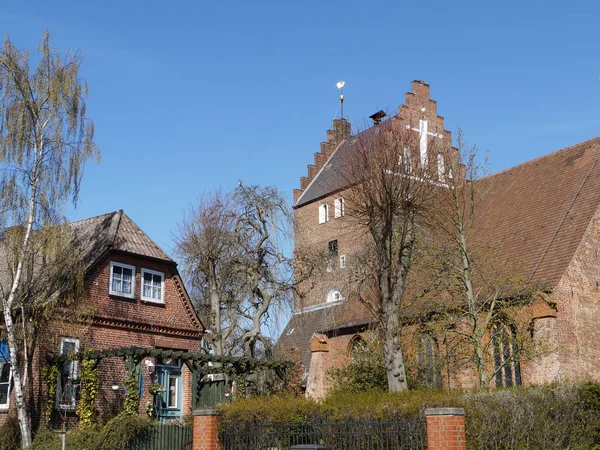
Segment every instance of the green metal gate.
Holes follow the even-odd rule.
[[[192,446],[188,445],[192,440],[192,425],[168,424],[156,424],[149,434],[138,440],[129,446],[127,450],[186,450]]]

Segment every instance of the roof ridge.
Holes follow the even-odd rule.
[[[100,217],[108,216],[113,215],[123,210],[116,210],[118,211],[107,212],[109,213],[100,214],[95,216],[89,217],[75,221],[72,221],[68,223],[70,224],[76,224],[87,221],[99,218]]]
[[[116,225],[111,224],[111,228],[109,232],[112,233],[112,237],[109,239],[111,243],[110,245],[114,248],[118,232],[121,222],[123,214],[124,214],[123,209],[119,209],[116,213],[117,216]]]
[[[530,160],[526,161],[520,163],[497,172],[491,174],[481,178],[477,181],[485,180],[504,173],[515,169],[538,161],[555,155],[561,152],[571,150],[574,148],[596,141],[600,144],[600,136],[594,138],[568,146],[540,156]]]
[[[127,218],[144,236],[149,242],[165,256],[167,260],[175,262],[167,253],[164,249],[157,244],[142,228],[122,210],[120,210],[121,216],[120,214],[119,225],[121,224],[123,217]],[[116,233],[115,236],[116,239]]]

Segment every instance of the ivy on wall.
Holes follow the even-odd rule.
[[[127,372],[124,381],[124,385],[126,392],[124,403],[123,413],[127,415],[137,415],[138,413],[140,396],[140,389],[138,381],[139,375],[139,370],[138,361],[130,355],[126,360]]]
[[[49,421],[55,405],[57,389],[58,378],[59,370],[57,366],[53,364],[49,364],[48,366],[44,368],[42,372],[42,376],[47,386],[47,397],[46,402],[44,408],[44,416],[46,421]]]
[[[91,428],[95,426],[97,422],[96,403],[96,399],[99,393],[100,385],[100,379],[98,369],[98,361],[88,358],[84,358],[81,362],[80,376],[81,396],[77,405],[77,414],[80,419],[80,428],[85,429]]]

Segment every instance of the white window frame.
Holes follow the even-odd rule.
[[[148,269],[142,268],[141,271],[141,280],[140,295],[142,300],[145,301],[157,303],[164,303],[165,285],[165,273]],[[157,275],[161,277],[161,295],[160,299],[156,299],[151,297],[144,296],[144,274],[147,273],[154,275]]]
[[[345,213],[344,208],[344,201],[343,197],[339,197],[334,200],[334,218],[339,218],[343,217]]]
[[[129,298],[135,298],[135,288],[136,270],[135,266],[124,264],[119,262],[111,261],[110,264],[109,289],[109,294],[112,295],[124,297]],[[122,292],[117,291],[113,291],[112,287],[113,283],[113,268],[114,266],[132,270],[132,285],[131,294],[127,294]]]
[[[346,267],[346,259],[345,255],[340,255],[339,259],[340,263],[340,268],[342,268],[342,269]]]
[[[1,364],[5,364],[9,365],[9,375],[8,382],[7,395],[7,399],[5,404],[0,403],[0,411],[5,411],[9,410],[10,404],[11,389],[12,383],[12,369],[11,364],[10,362],[6,362],[4,363],[0,363]]]
[[[62,397],[60,377],[62,376],[62,372],[59,372],[57,376],[57,385],[56,396],[55,401],[56,409],[63,410],[75,410],[77,401],[76,395],[76,391],[75,389],[73,395],[71,398],[71,404],[69,405],[61,404],[60,399]],[[79,352],[80,342],[78,338],[61,337],[60,350],[60,355],[64,354],[63,353],[63,347],[65,343],[75,343],[75,352]],[[72,380],[78,378],[78,361],[74,360],[72,363]]]
[[[329,219],[328,214],[328,206],[326,203],[322,203],[324,204],[319,205],[319,224],[327,223]]]

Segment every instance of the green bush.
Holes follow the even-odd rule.
[[[67,448],[81,450],[123,450],[137,439],[142,439],[151,431],[153,424],[149,418],[122,414],[110,420],[104,427],[88,428],[71,430],[67,434]],[[31,450],[61,450],[60,436],[54,431],[43,428],[37,432]]]
[[[21,449],[21,434],[18,421],[15,417],[9,415],[6,421],[0,428],[0,450],[17,450]]]
[[[579,385],[555,384],[543,386],[522,387],[477,393],[447,392],[432,390],[413,390],[400,393],[389,393],[379,390],[364,392],[335,391],[320,402],[290,395],[251,398],[238,400],[219,409],[223,426],[255,421],[278,423],[304,423],[326,421],[345,421],[378,419],[389,420],[400,418],[423,418],[425,407],[465,407],[468,450],[490,449],[527,450],[568,449],[573,450],[600,450],[600,383],[584,383]]]

